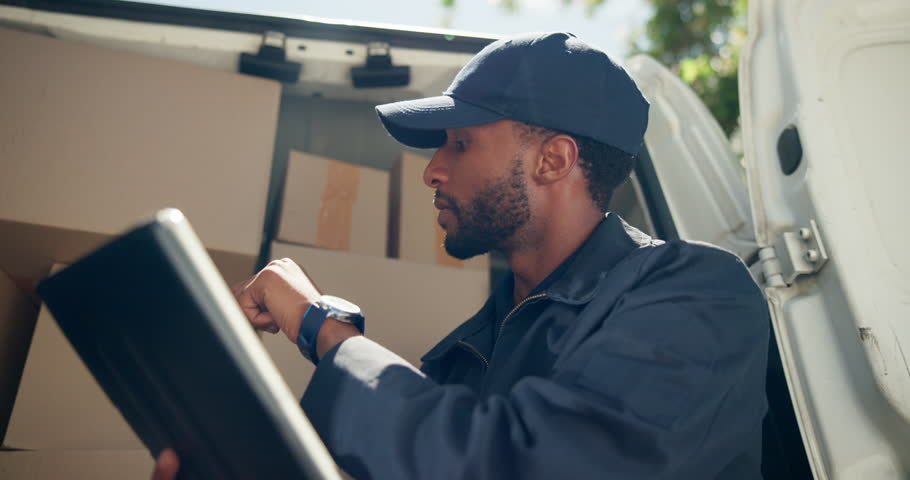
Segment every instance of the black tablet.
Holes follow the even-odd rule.
[[[155,217],[43,281],[37,288],[62,330],[98,382],[154,456],[167,446],[175,449],[181,460],[180,479],[340,479],[336,466],[254,332],[188,222],[178,210],[170,209],[159,212]]]

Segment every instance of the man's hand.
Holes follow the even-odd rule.
[[[173,449],[164,449],[159,455],[156,462],[155,468],[151,477],[151,480],[175,480],[179,467],[179,460]]]
[[[242,310],[254,328],[275,333],[280,329],[292,342],[296,343],[303,315],[312,303],[318,300],[321,295],[318,289],[298,265],[289,259],[273,260],[263,269],[249,280],[236,286],[232,290]]]
[[[242,310],[255,329],[276,333],[281,329],[292,343],[296,343],[303,316],[309,306],[318,300],[321,294],[316,286],[296,263],[289,259],[271,261],[264,269],[250,279],[235,286],[232,290]],[[354,326],[328,318],[318,333],[317,342],[317,355],[320,359],[326,352],[340,342],[352,336],[361,335]]]

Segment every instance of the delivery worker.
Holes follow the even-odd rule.
[[[761,425],[766,409],[764,385],[769,328],[767,305],[740,258],[715,246],[692,242],[655,240],[606,211],[614,189],[629,176],[647,125],[648,104],[628,74],[602,51],[566,33],[523,34],[496,41],[477,54],[459,73],[443,96],[377,106],[379,117],[390,134],[406,146],[437,149],[423,176],[433,190],[448,253],[462,259],[497,249],[507,258],[511,270],[481,309],[424,355],[421,370],[362,335],[364,319],[356,306],[337,297],[323,296],[301,269],[289,259],[274,261],[234,293],[254,327],[282,331],[318,366],[300,404],[340,466],[356,478],[394,479],[435,478],[510,479],[594,478],[617,479],[760,479]],[[178,464],[169,450],[160,457],[154,478],[171,478]]]

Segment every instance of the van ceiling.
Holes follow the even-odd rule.
[[[303,64],[299,82],[285,85],[285,94],[356,100],[378,103],[439,94],[445,89],[459,69],[478,51],[496,37],[441,30],[414,30],[367,24],[330,22],[303,17],[298,18],[221,12],[111,0],[77,0],[68,2],[0,0],[0,26],[39,32],[58,38],[226,71],[238,72],[240,53],[256,54],[262,42],[264,32],[280,32],[286,35],[285,47],[287,60]],[[366,43],[375,41],[389,43],[393,64],[411,66],[411,82],[408,87],[356,89],[351,86],[350,68],[366,64]]]

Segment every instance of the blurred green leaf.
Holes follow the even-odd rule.
[[[695,91],[714,115],[725,132],[729,135],[739,125],[738,79],[738,64],[740,50],[745,40],[747,0],[647,0],[654,9],[653,16],[639,33],[630,39],[633,53],[645,53],[654,57],[678,73],[683,80]]]

